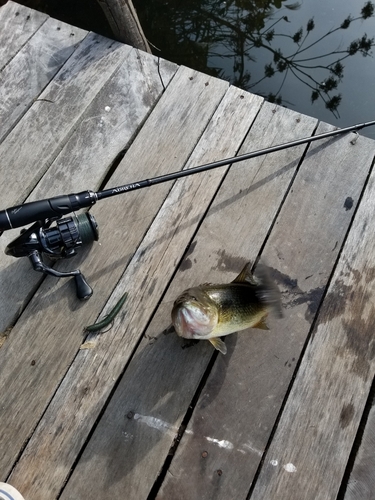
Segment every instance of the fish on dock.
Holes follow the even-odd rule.
[[[249,261],[237,277],[232,282],[225,284],[217,284],[205,283],[186,290],[175,300],[171,315],[174,328],[177,334],[184,338],[190,339],[209,340],[217,350],[226,355],[227,349],[220,337],[249,328],[269,329],[266,323],[266,317],[271,310],[275,311],[278,317],[282,317],[280,293],[276,285],[272,281],[267,267],[263,264],[258,264],[256,278],[251,272],[251,265]]]

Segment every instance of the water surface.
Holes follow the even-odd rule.
[[[133,0],[146,35],[156,55],[172,61],[229,81],[233,84],[251,92],[256,93],[287,107],[341,127],[375,119],[375,60],[372,54],[375,34],[375,21],[371,9],[372,3],[361,0],[346,2],[338,0],[156,0]],[[22,4],[46,12],[51,16],[71,24],[111,37],[111,31],[97,0],[18,0]],[[361,133],[375,139],[375,127],[362,129]]]
[[[147,38],[154,47],[154,52],[164,58],[227,80],[240,87],[263,96],[287,107],[342,127],[356,123],[375,119],[375,61],[372,55],[375,31],[375,20],[371,3],[360,0],[345,3],[340,0],[306,0],[295,2],[291,0],[229,0],[225,1],[217,0],[149,0],[145,2],[133,0]],[[375,127],[362,130],[362,134],[375,138]]]

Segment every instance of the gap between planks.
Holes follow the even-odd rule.
[[[150,167],[151,161],[156,173],[168,170],[175,170],[177,165],[185,162],[201,133],[226,91],[228,84],[214,79],[209,79],[211,89],[206,88],[207,77],[198,74],[187,69],[182,68],[173,80],[175,86],[169,87],[139,133],[116,172],[112,180],[116,185],[119,177],[124,182],[124,176],[133,176],[138,173],[150,175]],[[123,199],[122,208],[131,220],[133,210],[133,221],[137,219],[137,214],[143,208],[143,215],[132,228],[126,229],[132,237],[133,243],[115,228],[123,227],[123,215],[118,210],[118,203],[108,200],[105,204],[95,207],[95,215],[99,222],[102,217],[103,227],[102,235],[109,245],[105,248],[99,247],[87,257],[87,264],[91,270],[97,269],[99,280],[103,270],[103,262],[111,259],[116,263],[120,255],[122,261],[111,270],[112,280],[116,282],[126,266],[125,259],[130,257],[135,249],[124,256],[124,240],[128,246],[135,243],[137,247],[139,239],[143,237],[143,231],[148,227],[154,216],[155,210],[153,205],[164,200],[164,196],[170,190],[167,186],[154,188],[152,200],[148,199],[146,208],[143,197],[137,192],[134,197],[129,195]],[[164,135],[163,140],[169,141],[170,146],[177,155],[177,159],[169,154],[169,165],[160,147],[160,140],[155,139],[162,131]],[[59,325],[55,329],[64,329],[65,334],[58,337],[64,339],[64,344],[60,347],[67,350],[69,341],[66,337],[66,329],[70,329],[67,322],[74,320],[69,317],[63,326],[57,316],[54,321]],[[180,121],[181,114],[185,116],[185,126],[188,130],[192,130],[191,125],[196,122],[198,115],[200,120],[189,138],[185,135],[185,127],[176,127],[176,123]],[[147,140],[150,145],[148,149],[150,164],[139,165],[135,160],[144,153]],[[189,99],[180,100],[180,93],[183,85],[187,86],[190,91]],[[64,300],[60,292],[53,299],[59,298],[62,307]],[[70,342],[78,334],[73,331],[70,335]],[[155,123],[163,123],[163,130],[155,126]],[[52,291],[54,296],[58,291],[59,287],[55,286]],[[106,282],[108,293],[112,283]],[[90,311],[84,312],[81,308],[80,313],[87,315]],[[106,285],[101,281],[101,288]],[[161,155],[157,162],[157,154]],[[111,382],[113,375],[109,373]],[[37,301],[33,301],[37,307]],[[127,167],[131,167],[128,172]]]

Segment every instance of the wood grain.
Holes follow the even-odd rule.
[[[67,474],[79,450],[79,444],[83,444],[100,410],[99,401],[108,397],[115,380],[121,373],[148,321],[149,317],[174,270],[174,262],[182,252],[191,233],[204,213],[217,184],[225,172],[220,172],[207,190],[199,177],[179,182],[172,190],[128,267],[126,273],[110,300],[111,305],[122,290],[132,290],[125,305],[126,313],[122,314],[111,331],[101,337],[91,336],[95,346],[92,352],[77,356],[45,416],[38,427],[35,435],[12,476],[12,481],[22,483],[24,488],[29,483],[28,496],[32,498],[42,491],[48,491],[51,483],[62,486],[65,478],[56,474],[56,470],[63,472],[63,463]],[[237,143],[240,144],[242,128],[246,131],[259,106],[261,99],[253,97],[240,101],[241,90],[233,89],[227,93],[189,161],[189,164],[205,160],[220,152],[235,151],[235,141],[230,133],[223,142],[222,134],[224,123],[227,130],[242,117]],[[65,413],[64,407],[74,414],[84,412],[84,419],[71,420],[68,426],[65,418],[57,420],[53,415]],[[190,213],[185,228],[180,222],[194,199],[194,214]],[[70,381],[79,379],[79,387],[86,387],[85,394]],[[57,438],[55,430],[62,425],[65,430]],[[207,152],[208,143],[215,147]],[[45,471],[43,480],[40,473],[41,468]],[[191,184],[191,188],[186,195],[186,187]],[[147,291],[152,284],[152,295]],[[77,444],[71,448],[72,439]],[[49,457],[47,464],[45,460],[46,453]],[[97,369],[100,365],[100,377]],[[228,115],[228,120],[223,119]]]
[[[112,30],[115,39],[122,42],[130,45],[149,53],[152,52],[148,43],[137,15],[137,13],[131,0],[97,0],[102,9]]]
[[[375,476],[374,472],[375,468],[375,406],[373,405],[370,410],[358,451],[355,460],[353,468],[351,472],[346,491],[344,496],[344,500],[370,500],[373,498],[375,489]]]
[[[49,18],[21,49],[0,74],[1,81],[0,92],[0,143],[21,117],[29,108],[74,51],[77,45],[86,36],[87,32],[53,19]]]
[[[85,258],[82,270],[95,291],[90,301],[83,304],[75,298],[71,283],[47,277],[13,329],[9,338],[0,350],[1,367],[0,382],[2,396],[0,440],[7,451],[6,455],[0,456],[0,468],[2,477],[9,473],[20,450],[31,434],[77,353],[89,353],[78,349],[84,340],[82,330],[88,324],[93,323],[137,248],[170,189],[169,185],[161,185],[153,188],[153,196],[148,198],[139,191],[129,193],[121,199],[111,199],[92,208],[101,229],[102,245],[95,245],[95,251],[85,250],[75,262],[76,267]],[[182,168],[228,87],[228,83],[206,77],[182,67],[171,82],[138,134],[110,181],[117,185],[137,176],[146,177]],[[72,269],[72,260],[59,263],[59,269]],[[120,355],[115,364],[121,372],[124,365]],[[181,99],[181,92],[187,97]]]
[[[4,68],[24,45],[44,23],[49,17],[45,14],[20,5],[10,0],[0,8],[0,24],[1,28],[0,35],[0,79],[2,80],[1,72]]]
[[[139,51],[127,47],[127,56],[108,82],[102,88],[87,109],[76,126],[75,131],[26,201],[31,201],[74,192],[78,192],[88,189],[97,190],[118,154],[129,146],[139,128],[157,102],[164,88],[169,82],[177,68],[173,63],[162,63],[163,84],[160,80],[157,58],[146,54],[139,55]],[[0,326],[0,333],[14,323],[42,279],[41,275],[32,270],[28,259],[16,259],[4,256],[5,247],[18,234],[17,230],[4,233],[0,240]],[[71,269],[75,266],[70,262]]]
[[[331,283],[313,334],[309,342],[275,434],[268,451],[251,499],[278,498],[299,498],[319,500],[336,498],[375,371],[373,328],[375,318],[374,299],[375,258],[371,226],[375,207],[374,187],[374,176],[372,175],[356,215]]]
[[[291,379],[324,289],[353,214],[344,208],[345,198],[350,194],[356,204],[372,160],[372,142],[361,137],[361,171],[352,169],[353,160],[357,163],[359,150],[350,145],[351,136],[311,145],[294,181],[267,242],[263,254],[265,261],[271,268],[282,293],[285,317],[278,322],[269,318],[270,332],[255,330],[227,338],[229,357],[219,357],[202,392],[190,422],[178,448],[158,497],[163,499],[199,497],[221,499],[246,497],[262,457]],[[223,246],[223,267],[233,264],[234,251]],[[316,133],[326,131],[330,128],[322,124]],[[284,498],[265,493],[261,498]],[[207,452],[207,458],[202,458],[202,451]]]
[[[2,195],[2,204],[4,208],[23,202],[56,157],[72,134],[81,117],[102,87],[125,59],[128,51],[127,47],[95,34],[89,34],[83,41],[67,62],[20,121],[0,144],[0,154],[4,167],[0,172],[0,183],[8,188]]]
[[[375,277],[372,225],[375,203],[375,172],[368,177],[374,159],[374,142],[361,136],[352,144],[350,134],[196,175],[102,201],[91,209],[100,226],[100,241],[71,260],[55,264],[60,271],[80,267],[95,291],[88,303],[77,301],[72,281],[42,278],[31,269],[27,259],[10,259],[1,252],[18,231],[6,231],[0,239],[0,479],[15,485],[30,500],[109,498],[115,500],[156,497],[160,500],[193,499],[320,500],[337,497],[375,373],[373,336]],[[10,1],[0,9],[0,129],[6,130],[0,140],[2,208],[21,202],[90,188],[96,190],[111,173],[108,188],[311,135],[317,120],[274,105],[213,78],[91,34],[75,47],[68,32],[75,29]],[[228,355],[218,354],[208,342],[188,343],[169,331],[172,302],[182,290],[205,281],[230,282],[247,261],[262,255],[282,293],[284,320],[267,319],[271,331],[253,330],[227,336]],[[373,498],[374,414],[372,407],[346,491],[340,491],[346,500]],[[104,317],[126,290],[130,296],[109,331],[85,335],[84,326]],[[320,124],[317,133],[332,130],[328,124]],[[17,109],[14,103],[23,102],[24,110]]]
[[[208,342],[186,349],[181,349],[183,343],[174,333],[166,336],[163,332],[170,324],[170,313],[173,301],[177,294],[192,283],[216,280],[225,281],[233,279],[232,269],[219,269],[217,240],[237,240],[237,259],[242,263],[247,256],[249,242],[261,245],[268,229],[263,219],[263,234],[243,232],[242,222],[260,214],[252,211],[253,203],[248,203],[246,211],[242,206],[236,218],[227,218],[220,193],[226,192],[225,199],[229,205],[234,193],[238,194],[237,185],[228,197],[228,190],[236,173],[241,171],[241,189],[252,184],[259,187],[254,177],[265,179],[273,172],[283,170],[278,161],[270,161],[270,165],[262,160],[266,172],[259,173],[257,167],[232,167],[219,192],[220,203],[215,199],[213,206],[206,216],[189,252],[189,257],[185,260],[158,308],[145,334],[141,344],[123,377],[120,384],[62,496],[64,500],[83,495],[89,479],[94,473],[97,479],[95,489],[103,495],[105,491],[110,491],[111,498],[121,498],[123,491],[127,491],[127,498],[146,498],[166,458],[193,395],[212,354],[212,347]],[[183,235],[188,229],[187,224],[193,217],[198,207],[198,201],[211,183],[205,178],[194,177],[185,179],[182,192],[172,190],[167,200],[169,212],[160,211],[160,226],[170,227],[171,215],[176,219],[171,230]],[[285,139],[314,127],[315,120],[305,117],[294,132],[289,128],[279,126],[297,118],[294,113],[280,109],[280,115],[273,113],[273,107],[265,102],[246,140],[246,148],[251,144],[255,149],[266,141],[265,128],[275,132],[274,139]],[[267,196],[268,206],[263,208],[270,224],[283,196],[282,186],[286,189],[302,151],[290,150],[284,158],[290,167],[279,186],[278,197]],[[238,127],[241,121],[235,120],[232,126],[224,119],[225,134],[221,134],[221,140],[240,138]],[[178,250],[169,245],[168,252],[158,265],[158,273],[163,272],[165,256],[176,263],[180,260],[170,254]],[[223,223],[217,227],[211,224],[215,217]],[[133,329],[137,327],[136,315],[131,318]],[[192,485],[192,498],[198,498]],[[180,247],[185,248],[186,240],[182,240]],[[202,184],[197,192],[195,187],[198,182]],[[282,130],[278,138],[275,130]]]

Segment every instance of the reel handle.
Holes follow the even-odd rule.
[[[87,300],[92,296],[93,292],[92,288],[90,287],[85,278],[83,274],[78,270],[79,274],[74,275],[76,287],[76,294],[79,300]]]
[[[92,288],[88,284],[85,278],[79,269],[73,270],[69,272],[61,272],[54,269],[48,266],[43,262],[41,254],[38,250],[34,250],[28,256],[31,262],[33,269],[36,271],[51,275],[60,278],[71,277],[75,277],[76,293],[77,297],[81,300],[88,300],[92,296],[93,292]]]

